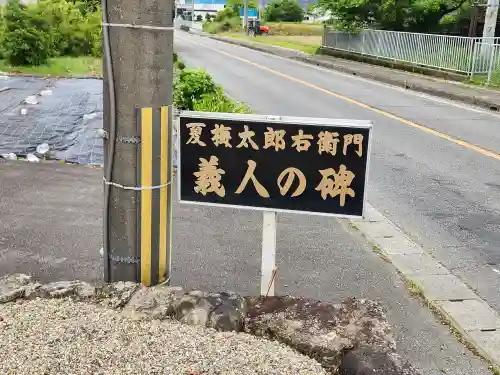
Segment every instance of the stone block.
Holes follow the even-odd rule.
[[[416,275],[410,278],[419,285],[422,289],[426,298],[432,301],[440,301],[459,300],[476,299],[477,295],[455,276],[449,274],[447,275]]]
[[[496,364],[500,364],[500,330],[494,331],[472,331],[468,332],[469,337],[473,340],[474,344],[477,346],[484,356],[492,362]]]
[[[400,235],[390,237],[390,236],[376,238],[375,242],[385,253],[390,254],[422,254],[424,253],[423,249],[408,239],[405,235],[401,233]]]
[[[416,254],[390,254],[388,257],[400,272],[406,275],[436,275],[449,274],[449,271],[428,254],[424,253],[420,253]]]
[[[463,330],[467,331],[478,330],[500,330],[500,318],[496,312],[484,302],[478,299],[479,300],[465,300],[460,302],[444,301],[438,302],[438,306]]]

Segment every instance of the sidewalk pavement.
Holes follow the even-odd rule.
[[[401,87],[412,90],[474,105],[496,111],[500,110],[500,91],[477,86],[468,85],[454,81],[449,81],[424,75],[397,70],[375,65],[324,55],[312,55],[299,51],[271,45],[209,34],[192,31],[194,33],[207,36],[214,39],[268,53],[282,57],[299,61],[337,71]]]
[[[426,375],[483,375],[490,374],[486,364],[460,344],[445,325],[425,307],[419,298],[411,296],[393,265],[380,257],[361,235],[343,220],[314,216],[280,214],[278,220],[277,257],[277,293],[300,295],[337,302],[351,296],[379,301],[386,310],[397,337],[398,352]],[[37,163],[0,161],[0,275],[17,272],[30,274],[44,282],[65,279],[79,279],[97,283],[102,273],[102,260],[99,254],[102,234],[102,169],[51,162]],[[174,239],[172,284],[191,288],[200,287],[207,291],[233,290],[243,294],[259,294],[259,278],[262,215],[260,212],[174,204]]]

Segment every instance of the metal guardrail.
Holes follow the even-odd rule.
[[[480,74],[488,74],[489,78],[500,65],[500,38],[476,38],[431,34],[426,34],[378,30],[363,30],[358,33],[330,30],[326,28],[323,40],[323,47],[380,58],[408,63],[432,68],[451,71],[469,75]]]

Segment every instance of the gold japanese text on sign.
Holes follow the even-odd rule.
[[[345,156],[349,146],[355,147],[355,152],[360,158],[363,154],[363,134],[346,134],[340,140],[338,132],[321,131],[315,140],[312,134],[305,134],[302,129],[298,129],[297,133],[290,137],[292,141],[290,147],[295,148],[297,152],[308,151],[314,141],[316,145],[318,154],[327,153],[335,156],[338,148],[338,143],[342,141],[342,152]],[[315,188],[323,199],[339,197],[340,206],[345,206],[346,197],[355,197],[355,191],[349,187],[356,176],[342,164],[338,170],[331,168],[318,170],[322,177],[321,181]],[[225,188],[221,181],[225,171],[220,167],[218,158],[213,154],[209,160],[200,157],[199,170],[193,173],[196,178],[195,182],[194,191],[203,195],[211,193],[224,197],[226,193]],[[277,178],[277,183],[281,195],[287,195],[295,179],[299,181],[298,187],[292,192],[291,197],[298,197],[305,191],[307,184],[306,177],[302,171],[294,167],[287,167]],[[247,185],[251,181],[257,193],[263,198],[270,198],[269,192],[257,179],[254,174],[257,164],[254,160],[247,160],[248,167],[239,186],[234,193],[239,194],[243,192]],[[264,140],[263,149],[271,148],[278,152],[286,147],[286,131],[268,127],[264,134]],[[216,123],[210,131],[213,146],[233,148],[232,142],[231,127]],[[205,123],[188,123],[186,126],[189,131],[189,138],[186,143],[206,147],[206,143],[200,140],[206,127]],[[244,125],[244,131],[237,134],[239,139],[236,143],[236,148],[251,147],[255,150],[259,150],[259,146],[254,140],[255,132],[250,129],[248,125]]]
[[[180,201],[204,204],[211,204],[245,208],[268,209],[347,216],[361,216],[364,204],[371,126],[369,121],[334,120],[299,118],[272,118],[255,115],[217,114],[190,112],[181,116],[179,145],[181,156],[179,184]]]
[[[320,154],[324,152],[335,156],[337,152],[337,146],[340,141],[338,132],[320,131],[316,144],[317,146],[317,152]],[[267,127],[267,131],[264,132],[265,141],[263,147],[265,149],[271,148],[277,151],[284,150],[286,146],[285,137],[286,133],[285,130],[276,130],[271,127]],[[212,135],[211,140],[215,146],[222,146],[232,148],[232,138],[230,126],[215,124],[214,128],[210,131]],[[345,134],[342,140],[343,144],[342,151],[343,155],[347,155],[348,146],[354,146],[356,154],[360,157],[363,156],[363,134]],[[310,134],[304,134],[303,130],[299,129],[297,134],[291,136],[292,143],[291,147],[296,149],[297,152],[308,151],[312,144],[314,137]],[[200,139],[206,125],[203,123],[190,123],[185,126],[189,129],[190,137],[186,143],[198,145],[205,148],[208,145]],[[249,126],[244,125],[244,131],[237,134],[240,139],[235,148],[248,147],[250,146],[255,150],[259,150],[259,147],[253,139],[255,132],[250,130]]]

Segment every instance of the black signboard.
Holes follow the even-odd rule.
[[[362,217],[365,199],[367,173],[370,150],[371,123],[367,121],[340,120],[194,112],[184,112],[180,118],[178,191],[181,203],[194,203],[255,209],[354,217]]]

